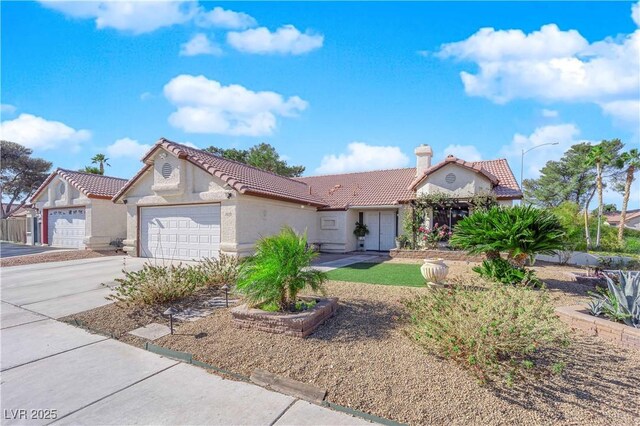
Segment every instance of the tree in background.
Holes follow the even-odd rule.
[[[618,159],[620,150],[623,146],[622,142],[618,138],[610,141],[604,140],[597,145],[593,146],[587,155],[585,165],[595,167],[596,171],[596,184],[598,196],[598,205],[597,226],[595,247],[599,249],[601,238],[601,224],[604,204],[603,201],[604,175],[606,169],[616,168],[619,164]],[[585,205],[585,210],[589,210]]]
[[[14,209],[14,205],[18,208],[23,206],[33,193],[44,181],[47,177],[52,164],[44,159],[38,158],[31,158],[32,150],[17,143],[2,140],[0,143],[0,179],[2,200],[7,202],[3,203],[1,211],[2,218],[7,217]]]
[[[218,156],[243,163],[287,177],[296,177],[301,176],[305,169],[305,166],[289,166],[285,161],[281,159],[274,147],[269,144],[262,143],[252,147],[247,150],[240,150],[233,148],[227,149],[211,146],[204,150]]]
[[[99,169],[99,173],[95,173],[97,174],[104,175],[104,166],[105,164],[110,167],[110,165],[108,162],[109,159],[103,154],[99,153],[90,159],[92,160],[92,164],[98,164]],[[89,172],[92,173],[94,172]]]
[[[634,180],[636,171],[640,169],[640,151],[635,148],[620,155],[619,160],[619,165],[621,169],[627,168],[625,173],[626,177],[624,184],[623,194],[623,201],[617,238],[619,242],[622,242],[624,237],[624,230],[626,222],[626,215],[631,188],[632,184]]]
[[[542,207],[556,207],[564,202],[569,201],[584,205],[595,187],[596,174],[594,168],[585,164],[584,159],[591,150],[591,145],[584,143],[574,145],[568,149],[559,161],[548,161],[541,171],[539,179],[525,179],[523,185],[525,202]]]
[[[103,171],[101,171],[99,167],[91,166],[85,166],[84,168],[77,170],[80,172],[94,174],[99,175],[103,175]]]

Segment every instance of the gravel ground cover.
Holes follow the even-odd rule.
[[[104,251],[82,250],[64,250],[66,251],[55,252],[55,251],[29,255],[12,257],[8,258],[0,259],[0,267],[5,267],[18,266],[42,263],[54,262],[72,260],[85,259],[109,256],[124,256],[124,254],[115,252],[115,250]]]
[[[332,281],[327,284],[328,294],[341,298],[338,313],[307,339],[303,339],[234,328],[228,310],[221,310],[204,319],[179,325],[175,335],[163,337],[154,343],[173,349],[193,353],[196,359],[239,374],[250,375],[253,370],[260,369],[326,388],[329,401],[408,424],[585,424],[589,425],[637,424],[640,413],[640,388],[637,384],[640,367],[640,352],[609,345],[598,338],[575,333],[570,347],[558,349],[555,355],[567,364],[563,375],[551,375],[510,387],[500,383],[481,385],[467,372],[454,363],[426,354],[406,336],[402,300],[428,290],[421,288],[377,285]],[[109,327],[120,332],[124,341],[139,345],[144,342],[124,333],[145,323],[167,321],[155,313],[145,312],[136,317],[130,310],[112,305],[74,316],[98,328]],[[584,300],[589,288],[569,280],[564,273],[571,268],[539,264],[536,269],[540,277],[549,284],[554,304],[565,305]],[[452,279],[476,278],[467,262],[448,262]],[[540,362],[544,362],[546,354],[540,354]]]

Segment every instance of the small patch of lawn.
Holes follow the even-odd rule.
[[[370,263],[357,263],[327,272],[330,280],[386,285],[419,287],[425,285],[425,281],[420,272],[420,265],[416,264],[412,264]]]

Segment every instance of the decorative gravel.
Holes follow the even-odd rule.
[[[639,352],[611,346],[597,338],[575,333],[570,347],[559,349],[555,355],[566,363],[565,372],[560,376],[548,375],[534,382],[517,383],[513,388],[501,384],[481,385],[466,371],[453,362],[426,354],[406,336],[402,300],[419,294],[427,289],[340,282],[329,282],[327,294],[341,298],[338,313],[306,339],[235,328],[228,310],[220,310],[201,320],[180,324],[175,335],[163,337],[153,343],[177,350],[193,353],[196,359],[248,377],[254,369],[261,369],[327,389],[329,401],[404,423],[415,424],[510,424],[637,424],[640,417]],[[563,266],[538,266],[539,275],[548,281],[556,305],[583,299],[588,289],[566,278]],[[94,326],[109,324],[131,329],[144,325],[127,317],[127,311],[110,305],[80,315]],[[463,262],[447,262],[451,267],[451,277],[466,278],[470,266]],[[160,322],[149,314],[148,322]]]
[[[115,250],[105,251],[81,250],[67,250],[56,252],[54,251],[22,256],[17,256],[8,258],[0,259],[0,267],[6,267],[28,265],[33,264],[55,262],[71,260],[85,259],[109,256],[125,256],[121,253],[116,253]]]

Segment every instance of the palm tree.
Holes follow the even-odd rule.
[[[598,204],[597,227],[596,240],[595,245],[597,249],[600,246],[601,232],[601,220],[603,209],[603,170],[604,166],[610,163],[613,159],[612,153],[608,150],[603,141],[599,144],[592,147],[587,157],[586,162],[587,165],[596,167],[596,180],[598,196]]]
[[[92,160],[92,164],[99,164],[99,166],[100,174],[103,175],[104,173],[104,165],[111,166],[108,162],[109,158],[108,160],[104,154],[98,153],[90,160]]]
[[[623,242],[624,229],[626,221],[626,215],[631,187],[634,180],[634,175],[637,169],[640,169],[640,151],[634,148],[627,152],[623,153],[620,157],[623,167],[627,166],[626,177],[624,188],[624,192],[623,201],[618,232],[618,241]]]

